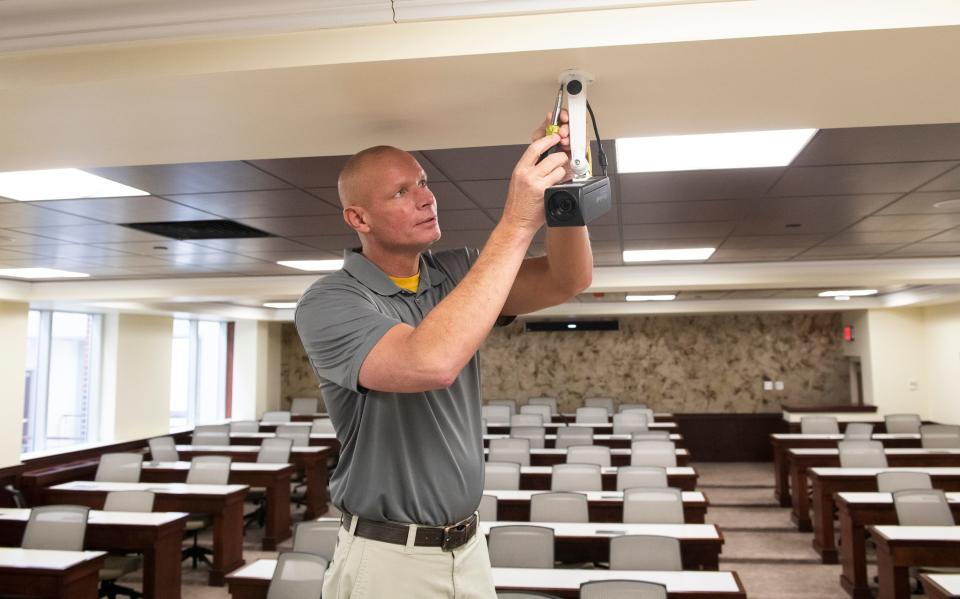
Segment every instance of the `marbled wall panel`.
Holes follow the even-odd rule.
[[[619,331],[525,333],[520,322],[492,332],[481,352],[484,399],[524,398],[546,394],[560,398],[561,409],[573,411],[587,395],[615,396],[621,402],[646,403],[659,411],[684,412],[762,412],[779,410],[781,403],[817,405],[849,402],[848,369],[839,338],[841,315],[826,313],[647,316],[621,317]],[[292,324],[283,328],[283,396],[317,395],[317,383]],[[784,391],[762,391],[763,376],[786,383]]]

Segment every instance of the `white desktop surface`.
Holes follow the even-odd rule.
[[[489,522],[480,522],[480,529],[485,535],[489,534],[491,528],[506,526],[535,526],[553,529],[555,537],[612,537],[628,535],[650,535],[670,537],[680,539],[721,539],[717,526],[710,524],[651,524],[629,523],[598,523],[542,522],[491,521]]]
[[[249,488],[248,485],[217,485],[174,483],[151,483],[147,482],[135,483],[84,481],[73,481],[49,487],[56,490],[95,491],[103,492],[132,490],[149,491],[166,494],[192,494],[215,495],[226,495]]]
[[[66,570],[80,563],[107,555],[102,551],[66,551],[31,549],[12,548],[0,547],[0,567],[11,568],[60,570]]]
[[[893,503],[893,497],[891,493],[883,492],[841,492],[836,494],[849,503]],[[960,492],[947,492],[945,495],[948,503],[955,504],[960,504]]]
[[[873,527],[876,532],[882,536],[892,541],[922,541],[926,540],[937,541],[941,541],[960,542],[960,526],[908,526],[882,525]]]
[[[537,494],[550,493],[550,491],[538,490],[484,490],[484,494],[496,496],[500,500],[508,501],[512,500],[517,501],[529,501],[532,496]],[[580,491],[579,493],[586,495],[589,502],[623,502],[623,492],[611,491]],[[701,492],[693,491],[682,491],[682,498],[683,502],[705,502],[706,498]]]
[[[183,512],[133,512],[90,510],[88,514],[88,524],[121,525],[154,526],[159,526],[189,515]],[[5,508],[0,508],[0,520],[11,520],[28,521],[31,509]]]

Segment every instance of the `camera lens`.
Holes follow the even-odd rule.
[[[577,211],[576,201],[572,194],[565,191],[558,191],[550,196],[547,204],[549,213],[552,218],[557,221],[569,221],[574,217]]]

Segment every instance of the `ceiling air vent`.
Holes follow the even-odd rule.
[[[131,223],[122,225],[137,230],[179,240],[222,239],[239,238],[250,238],[271,237],[272,235],[263,231],[229,220],[202,220],[194,221]]]

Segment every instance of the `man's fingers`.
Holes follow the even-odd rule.
[[[557,168],[564,168],[569,161],[569,156],[563,152],[556,152],[548,156],[535,167],[541,176],[546,176]]]
[[[562,165],[552,170],[545,178],[548,184],[548,187],[554,185],[563,181],[567,178],[567,174],[566,170]]]
[[[518,161],[517,166],[525,165],[526,166],[532,166],[536,164],[537,160],[541,154],[551,147],[558,144],[560,140],[560,136],[556,134],[552,134],[535,140],[531,143]]]

